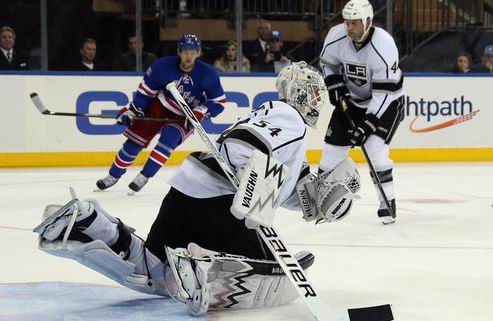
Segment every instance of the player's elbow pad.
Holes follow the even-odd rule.
[[[224,107],[222,104],[209,100],[204,103],[204,106],[206,106],[211,117],[214,117],[221,113],[224,109]]]

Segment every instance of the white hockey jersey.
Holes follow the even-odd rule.
[[[393,38],[383,29],[373,26],[368,37],[359,47],[347,35],[344,23],[335,26],[330,29],[325,41],[320,57],[320,63],[324,78],[330,75],[339,74],[343,75],[353,103],[358,107],[367,109],[367,113],[375,114],[379,118],[393,101],[403,94],[402,88],[403,80],[402,72],[399,68],[399,54]]]
[[[298,179],[309,173],[309,168],[302,165],[306,160],[306,126],[300,114],[292,107],[281,101],[270,101],[265,103],[258,109],[250,113],[226,130],[216,142],[216,146],[230,167],[236,172],[246,164],[250,157],[252,150],[257,149],[271,156],[288,167],[288,175],[280,191],[278,202],[281,206],[291,209],[300,209],[298,196],[295,189]],[[216,161],[210,153],[202,152],[193,152],[185,161],[169,181],[170,185],[186,195],[197,198],[207,198],[230,194],[237,192],[225,175]]]

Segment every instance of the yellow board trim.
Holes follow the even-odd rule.
[[[45,152],[43,153],[0,153],[0,168],[37,167],[74,167],[97,166],[110,166],[115,156],[115,152]],[[439,162],[462,161],[493,161],[493,148],[429,148],[425,149],[415,148],[407,148],[405,149],[391,149],[391,158],[396,162]],[[172,166],[181,164],[185,158],[189,155],[190,151],[174,151],[165,165]],[[319,164],[322,154],[322,150],[309,150],[306,157],[311,164]],[[350,157],[356,162],[364,162],[364,157],[359,149],[354,149],[349,152]],[[149,156],[149,152],[141,152],[137,158],[133,165],[143,165]]]
[[[468,161],[472,162],[481,161],[493,161],[493,148],[411,148],[407,148],[403,149],[390,149],[390,155],[391,159],[396,162],[455,162]],[[322,154],[322,150],[309,150],[307,153],[307,158],[310,163],[319,164]],[[355,162],[360,163],[365,162],[364,156],[360,149],[358,148],[350,150],[349,155]]]

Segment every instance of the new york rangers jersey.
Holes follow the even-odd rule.
[[[309,173],[309,168],[303,166],[306,159],[306,151],[307,145],[305,124],[300,114],[292,107],[281,101],[270,101],[265,103],[258,109],[252,112],[227,129],[216,142],[216,146],[233,171],[238,172],[247,162],[251,156],[252,150],[257,149],[274,158],[288,167],[288,175],[280,191],[278,202],[281,206],[292,209],[299,209],[299,200],[295,189],[298,179]],[[236,190],[225,175],[217,162],[210,153],[202,152],[195,152],[190,155],[169,181],[170,185],[184,194],[196,198],[207,198],[230,194],[234,194]]]
[[[331,28],[326,38],[320,57],[320,63],[324,78],[330,75],[343,75],[353,103],[358,107],[367,109],[367,113],[371,113],[380,117],[394,100],[403,95],[402,87],[403,83],[403,77],[399,66],[399,54],[393,38],[383,29],[376,27],[372,27],[367,39],[361,44],[354,43],[347,35],[344,24],[340,24]]]
[[[211,66],[197,59],[194,66],[190,73],[183,72],[179,67],[179,56],[171,56],[158,59],[149,67],[144,76],[143,80],[139,85],[133,101],[136,106],[144,111],[152,100],[157,97],[164,107],[179,115],[183,115],[179,107],[175,105],[171,95],[164,86],[173,81],[184,98],[188,103],[191,108],[203,105],[208,108],[208,112],[213,117],[220,113],[223,109],[222,103],[226,101],[225,94],[220,82],[218,71]]]

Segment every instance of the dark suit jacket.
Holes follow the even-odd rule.
[[[94,62],[94,67],[92,70],[90,69],[80,61],[78,63],[73,66],[70,70],[85,71],[104,71],[108,70],[106,66],[106,65],[103,64],[97,61]]]
[[[114,62],[112,70],[116,71],[136,71],[136,59],[135,54],[130,52],[126,52],[117,57]],[[154,54],[146,52],[142,52],[142,61],[143,71],[145,72],[150,65],[156,60],[156,56]]]
[[[267,51],[264,52],[261,45],[258,38],[246,44],[244,52],[245,56],[250,60],[251,68],[251,72],[269,72],[273,69],[269,64],[265,63],[265,59]]]
[[[14,47],[12,57],[12,61],[9,63],[5,55],[0,50],[0,70],[27,70],[29,69],[28,60],[28,56],[25,52],[17,50]]]

